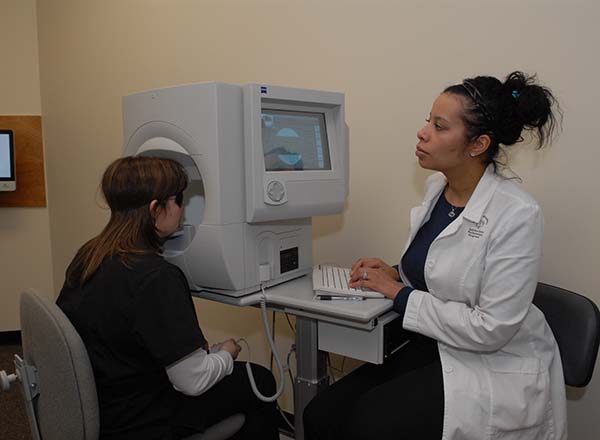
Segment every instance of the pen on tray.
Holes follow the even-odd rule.
[[[317,299],[322,300],[334,300],[355,301],[362,301],[366,298],[359,296],[336,295],[319,295],[318,294]]]

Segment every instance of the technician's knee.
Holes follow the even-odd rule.
[[[347,421],[344,424],[342,429],[343,435],[344,440],[369,440],[373,438],[377,438],[374,430],[372,425],[372,421],[365,417],[348,417]]]

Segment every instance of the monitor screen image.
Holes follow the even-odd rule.
[[[263,151],[266,171],[294,171],[317,170],[331,170],[331,162],[324,113],[318,113],[281,110],[263,109],[261,113]]]
[[[4,131],[0,131],[0,180],[14,180],[13,150],[12,141],[12,132]]]

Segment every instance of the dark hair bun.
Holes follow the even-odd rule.
[[[537,80],[535,75],[527,76],[524,72],[516,71],[508,75],[501,87],[497,99],[497,109],[496,134],[500,143],[506,145],[512,145],[520,141],[523,129],[536,131],[540,147],[546,142],[554,129],[556,122],[552,109],[556,102],[552,92],[546,87],[536,84]]]

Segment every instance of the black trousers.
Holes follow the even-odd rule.
[[[245,362],[235,362],[233,372],[200,396],[193,397],[180,395],[172,425],[174,438],[179,439],[203,431],[208,427],[227,417],[236,413],[243,413],[245,417],[245,422],[242,429],[232,438],[242,440],[250,439],[279,440],[278,425],[278,414],[275,402],[265,403],[257,398],[251,388],[246,369]],[[257,387],[263,395],[270,396],[274,394],[276,389],[276,383],[271,372],[262,366],[252,364],[252,370]]]
[[[360,440],[371,439],[403,439],[438,440],[442,438],[444,403],[443,378],[437,345],[434,340],[418,335],[382,365],[365,364],[333,384],[326,390],[315,397],[305,409],[303,416],[306,440],[329,439]]]

